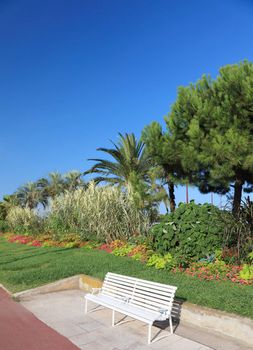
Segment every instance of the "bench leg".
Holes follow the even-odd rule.
[[[85,297],[85,314],[87,314],[88,310],[88,301]]]
[[[112,327],[114,327],[115,323],[115,310],[112,310]]]
[[[173,329],[172,318],[170,315],[169,319],[170,327],[170,331],[172,335],[173,333]]]
[[[148,344],[152,343],[151,342],[151,334],[152,324],[149,324],[148,327]]]

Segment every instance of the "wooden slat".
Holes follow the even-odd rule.
[[[150,295],[144,295],[135,291],[133,297],[134,299],[137,298],[140,300],[147,300],[153,302],[151,301],[162,304],[170,303],[173,299],[174,298],[169,297],[165,299],[163,299],[157,298],[157,296],[156,294]]]
[[[101,290],[121,290],[122,292],[123,294],[123,292],[131,294],[133,293],[134,288],[121,288],[120,286],[112,285],[108,285],[108,284],[102,287],[104,288]]]
[[[143,313],[145,310],[151,310],[156,312],[160,309],[167,309],[169,313],[173,305],[172,304],[177,287],[172,286],[127,276],[112,273],[108,273],[103,284],[102,289],[102,294],[106,296],[114,298],[118,300],[122,300],[125,298],[129,298],[129,305],[135,306],[139,308],[143,308]]]
[[[109,281],[109,280],[105,282],[104,281],[103,287],[106,286],[110,286],[119,287],[123,289],[125,289],[132,290],[135,285],[136,284],[128,284],[118,283],[114,281]]]
[[[133,280],[137,282],[141,285],[156,286],[161,288],[159,289],[169,289],[176,290],[177,288],[178,287],[163,284],[161,283],[145,280],[133,277],[125,276],[117,274],[112,273],[108,273],[106,276],[108,275],[109,276],[116,279],[122,279],[122,278],[126,280]]]
[[[110,293],[121,294],[123,296],[132,296],[133,294],[132,292],[128,291],[123,291],[120,289],[113,288],[115,289],[110,288],[106,288],[102,290],[102,294],[106,293],[104,292]]]
[[[155,291],[149,288],[141,286],[140,288],[137,283],[136,287],[136,291],[144,292],[142,293],[145,294],[149,295],[147,294],[151,293],[159,293],[159,296],[164,297],[162,296],[167,297],[169,295],[174,296],[175,292],[176,291],[165,291],[167,292],[159,290],[160,291],[156,290]]]
[[[135,304],[133,303],[138,302],[140,304],[146,305],[147,304],[151,306],[151,305],[156,307],[156,309],[162,308],[166,308],[169,309],[169,308],[172,303],[170,302],[160,302],[153,300],[149,300],[141,298],[135,295],[134,296],[130,301],[131,304]]]
[[[138,286],[148,287],[149,289],[151,288],[157,290],[166,291],[175,291],[176,289],[176,287],[167,285],[154,283],[155,282],[144,281],[140,279],[135,279],[136,282]],[[110,278],[110,281],[114,280],[115,282],[124,281],[124,280],[118,278],[113,276],[114,277]]]
[[[140,302],[136,300],[135,300],[131,302],[131,305],[137,305],[139,307],[143,307],[141,308],[157,311],[158,309],[158,307],[153,305],[151,305],[147,303],[145,304]],[[163,308],[162,306],[161,308]]]
[[[120,281],[131,282],[132,280],[133,284],[136,280],[136,278],[132,277],[126,276],[115,274],[114,274],[111,273],[106,275],[105,280],[108,279],[112,280],[113,279]]]

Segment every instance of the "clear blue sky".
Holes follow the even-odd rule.
[[[109,139],[116,140],[118,132],[134,132],[139,136],[143,127],[155,119],[162,123],[176,97],[177,87],[195,81],[206,72],[215,77],[220,66],[246,59],[253,60],[253,1],[247,0],[166,1],[158,0],[56,0],[30,1],[0,0],[0,114],[1,122],[0,155],[1,166],[0,177],[0,195],[11,193],[21,184],[35,180],[51,171],[65,172],[75,168],[84,172],[89,166],[87,158],[97,157],[96,147],[109,145]],[[210,200],[210,195],[202,196],[195,189],[190,189],[190,197],[197,201]],[[184,190],[180,187],[177,191],[177,201],[184,200]],[[219,203],[219,198],[215,195],[215,201]]]

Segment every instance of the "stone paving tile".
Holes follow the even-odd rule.
[[[80,347],[81,350],[120,350],[120,349],[113,347],[105,347],[104,345],[97,342],[94,342],[90,343]]]
[[[253,347],[248,346],[244,345],[242,347],[242,345],[238,343],[233,343],[235,344],[229,345],[229,350],[252,350],[253,348]],[[219,350],[224,350],[224,343],[218,343],[218,341],[216,342],[217,344],[214,348],[214,349]]]
[[[152,347],[155,349],[161,349],[164,347],[162,346],[167,346],[169,348],[174,344],[182,340],[182,337],[180,337],[174,334],[173,335],[169,334],[169,336],[167,333],[161,332],[157,338],[153,338],[153,340]]]
[[[70,337],[81,334],[87,333],[86,331],[77,325],[73,324],[69,324],[64,321],[56,321],[58,322],[53,322],[47,323],[50,327],[54,329],[66,337]]]
[[[103,326],[103,325],[100,321],[96,321],[90,320],[90,322],[80,323],[78,323],[78,326],[82,329],[88,332],[92,332],[95,331]]]
[[[186,338],[190,338],[202,344],[203,349],[206,349],[205,346],[209,349],[224,350],[224,349],[233,350],[252,350],[252,347],[246,345],[239,342],[232,338],[224,336],[213,331],[209,330],[204,331],[200,327],[194,326],[187,324],[185,324],[180,326],[177,332],[181,336]]]
[[[94,342],[97,339],[94,339],[94,334],[90,333],[81,333],[81,334],[69,337],[68,337],[70,341],[74,343],[75,345],[79,346],[86,345],[86,344]]]
[[[179,341],[172,344],[171,344],[169,349],[172,350],[180,350],[184,349],[191,350],[200,350],[202,346],[202,344],[192,341],[191,340],[182,338]],[[208,349],[210,349],[209,347]]]
[[[251,349],[240,344],[239,345],[230,339],[193,327],[183,326],[180,325],[176,330],[176,334],[171,335],[167,329],[162,331],[156,327],[152,327],[152,335],[154,339],[166,336],[162,339],[154,342],[148,346],[147,343],[147,325],[139,321],[126,318],[127,322],[115,327],[111,327],[111,322],[112,314],[111,310],[103,309],[84,315],[84,292],[72,290],[36,296],[21,303],[26,307],[45,323],[64,335],[81,349],[86,350],[149,350],[153,349],[160,350],[166,349],[171,350],[208,350],[212,349],[223,350],[247,350]],[[120,314],[116,312],[116,321],[119,321],[124,317]]]

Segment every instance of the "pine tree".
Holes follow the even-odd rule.
[[[175,210],[176,206],[174,189],[176,182],[177,184],[180,178],[182,182],[182,177],[184,172],[181,163],[180,153],[178,151],[174,146],[173,142],[174,142],[169,133],[164,133],[161,126],[156,122],[154,122],[150,125],[145,127],[142,133],[142,140],[144,141],[148,155],[151,159],[154,166],[160,168],[160,173],[159,177],[163,184],[163,185],[167,185],[168,191],[168,197],[170,209],[171,213]]]
[[[212,192],[225,193],[229,191],[230,187],[234,187],[233,206],[233,214],[239,212],[243,188],[247,191],[251,191],[253,183],[253,64],[247,61],[237,64],[224,66],[220,70],[219,76],[214,80],[207,76],[203,76],[196,84],[179,88],[177,99],[169,115],[166,119],[167,129],[166,135],[170,140],[167,144],[173,144],[176,150],[180,154],[181,164],[191,183],[197,186],[204,193]]]

